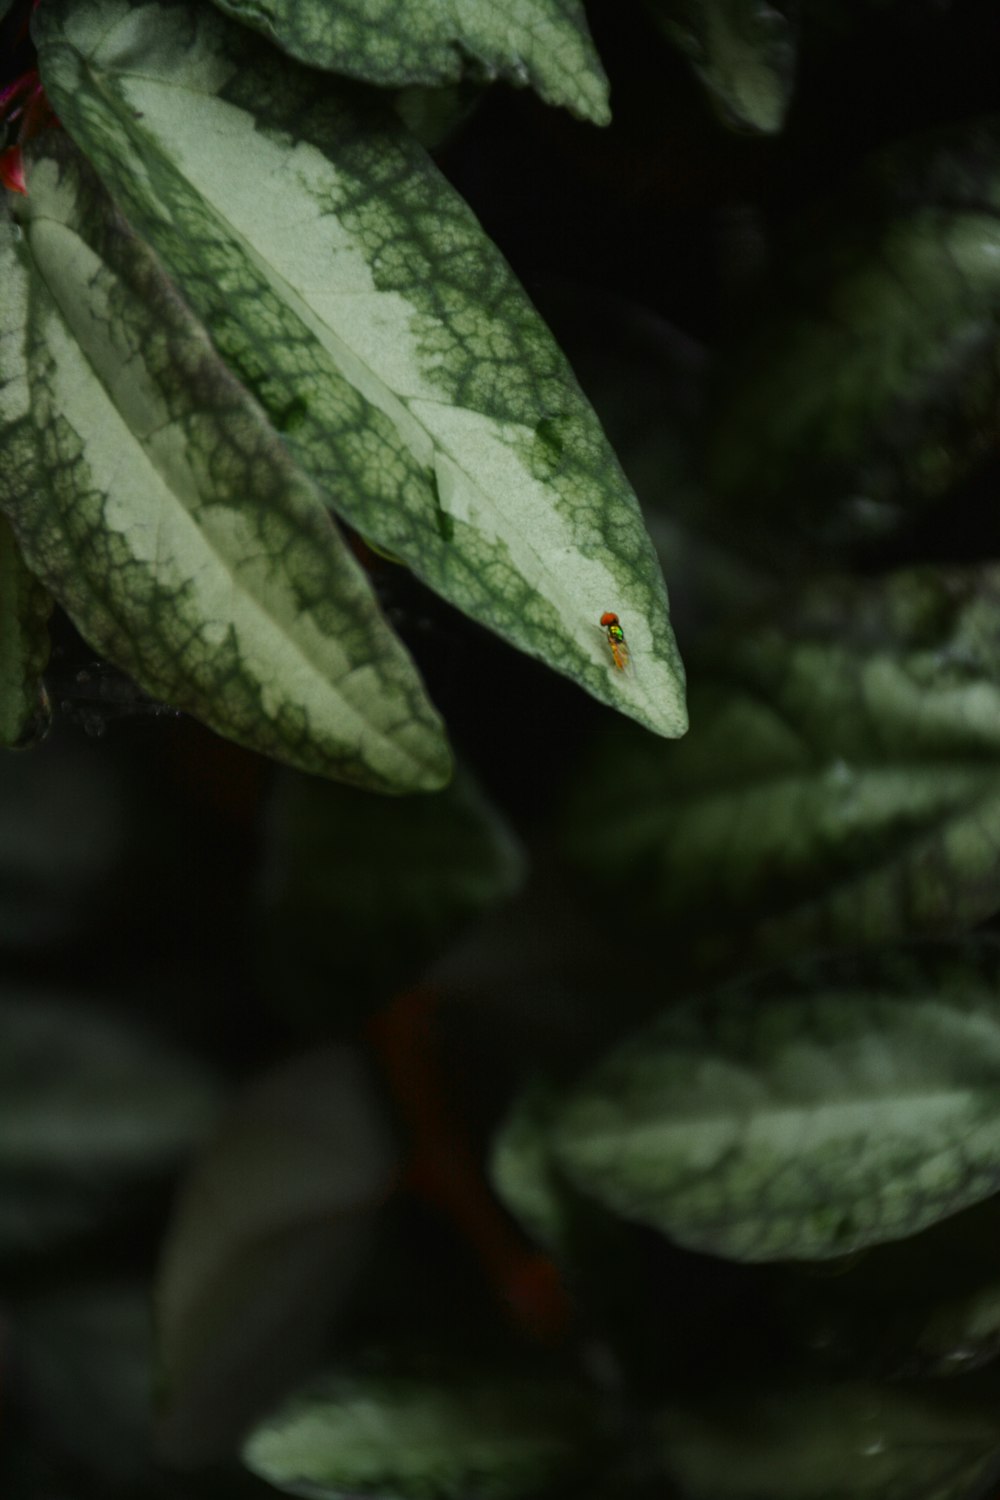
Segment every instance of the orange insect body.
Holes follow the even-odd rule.
[[[600,624],[606,631],[608,642],[616,669],[624,671],[629,661],[629,650],[625,640],[625,636],[617,615],[610,611],[605,611],[600,618]]]

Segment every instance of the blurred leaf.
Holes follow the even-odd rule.
[[[986,941],[885,951],[865,958],[801,962],[675,1005],[611,1052],[566,1095],[547,1134],[552,1161],[576,1188],[624,1217],[655,1227],[689,1249],[745,1260],[823,1259],[912,1234],[1000,1189],[1000,946]]]
[[[327,1048],[282,1065],[253,1085],[233,1107],[183,1188],[163,1250],[155,1297],[161,1383],[160,1449],[174,1462],[186,1465],[227,1454],[246,1427],[303,1375],[317,1355],[333,1314],[353,1285],[370,1245],[375,1214],[394,1182],[395,1153],[377,1096],[357,1051]]]
[[[44,1448],[50,1462],[100,1483],[109,1494],[141,1486],[141,1494],[162,1494],[151,1461],[151,1338],[148,1288],[142,1283],[124,1282],[66,1288],[14,1305],[10,1340],[14,1403],[9,1437]]]
[[[336,512],[471,617],[657,733],[675,737],[686,728],[681,665],[669,624],[665,587],[634,497],[562,354],[480,226],[388,107],[286,61],[205,6],[97,0],[52,0],[34,16],[42,78],[64,124],[100,171],[131,222],[153,244],[231,368],[259,398],[290,451],[321,487]],[[609,608],[622,617],[637,668],[632,674],[616,671],[599,618]]]
[[[216,1109],[216,1090],[201,1065],[171,1052],[156,1040],[79,1004],[72,1005],[38,992],[7,993],[0,1000],[0,1254],[46,1250],[59,1241],[90,1229],[115,1213],[127,1188],[158,1179],[171,1170],[205,1131]]]
[[[752,320],[718,359],[719,378],[706,443],[709,486],[728,501],[748,540],[796,551],[867,540],[898,528],[919,506],[946,493],[993,449],[1000,435],[996,308],[1000,283],[1000,126],[992,119],[904,142],[880,153],[838,199],[803,220],[774,264],[773,295],[759,299]]]
[[[694,731],[676,747],[624,736],[615,742],[615,776],[608,776],[606,747],[602,745],[575,780],[565,837],[575,860],[599,882],[626,891],[635,912],[670,919],[700,963],[731,967],[735,960],[771,960],[804,950],[876,944],[898,936],[957,933],[998,910],[1000,901],[1000,568],[913,570],[882,580],[827,580],[810,586],[753,623],[732,628],[703,656],[693,682]]]
[[[586,1471],[593,1416],[579,1390],[562,1382],[514,1374],[486,1375],[472,1368],[455,1369],[445,1378],[336,1374],[300,1393],[251,1435],[243,1451],[248,1467],[286,1493],[322,1500],[347,1500],[360,1494],[403,1500],[466,1500],[470,1495],[495,1500],[538,1496],[548,1485]]]
[[[796,77],[797,39],[793,8],[784,0],[772,4],[767,0],[648,0],[653,13],[665,33],[688,58],[705,87],[722,121],[736,128],[765,133],[780,132]]]
[[[0,495],[30,567],[54,593],[88,640],[148,690],[239,742],[307,769],[393,792],[432,788],[447,780],[449,760],[440,725],[407,655],[385,622],[366,582],[309,482],[248,394],[234,381],[149,249],[129,229],[66,135],[48,131],[27,155],[28,195],[17,199],[2,258],[14,293],[2,303],[5,377],[0,414],[12,462]]]
[[[592,42],[581,0],[510,0],[501,8],[489,0],[469,0],[459,7],[443,7],[434,0],[342,0],[334,10],[317,0],[216,0],[223,12],[258,30],[292,56],[306,63],[383,86],[451,84],[465,78],[482,83],[499,79],[516,86],[531,85],[547,103],[565,106],[581,117],[601,125],[609,122],[608,84]]]
[[[46,592],[26,567],[9,526],[0,514],[0,747],[19,747],[43,736],[48,725],[49,710],[41,675],[48,659],[49,647],[47,623],[52,604]]]
[[[517,839],[467,774],[460,774],[438,798],[390,802],[314,779],[289,775],[278,783],[269,813],[262,893],[268,918],[265,939],[282,1005],[332,1020],[349,1013],[344,1002],[353,997],[364,1003],[418,977],[424,966],[465,924],[514,896],[526,874],[526,859]]]
[[[664,1467],[679,1481],[685,1500],[919,1500],[972,1500],[972,1486],[993,1471],[1000,1449],[997,1385],[978,1385],[957,1399],[936,1391],[860,1384],[804,1385],[761,1393],[715,1395],[706,1410],[674,1408],[663,1412],[654,1425]]]

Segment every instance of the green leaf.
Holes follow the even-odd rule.
[[[686,1500],[894,1500],[919,1496],[921,1500],[968,1500],[987,1492],[973,1487],[994,1473],[1000,1447],[996,1385],[977,1384],[961,1398],[926,1389],[855,1383],[803,1385],[744,1395],[731,1392],[715,1395],[708,1410],[676,1407],[665,1410],[653,1421],[653,1443],[662,1455],[661,1464],[680,1485]]]
[[[613,1051],[568,1094],[549,1131],[551,1158],[574,1186],[626,1218],[656,1227],[687,1248],[745,1260],[812,1259],[840,1256],[871,1244],[906,1237],[1000,1189],[1000,948],[985,940],[976,945],[891,950],[862,959],[803,962],[721,990],[709,998],[681,1001]]]
[[[1000,570],[991,565],[967,570],[911,570],[880,580],[829,580],[812,585],[756,621],[729,629],[703,656],[695,680],[692,735],[676,747],[624,738],[616,746],[616,776],[609,779],[603,747],[578,776],[565,826],[572,856],[598,880],[625,890],[636,912],[675,924],[700,963],[711,968],[817,948],[856,947],[908,935],[953,934],[1000,909]]]
[[[438,798],[391,802],[326,782],[289,774],[278,783],[269,811],[262,894],[267,920],[264,936],[284,1014],[291,1003],[330,1017],[332,993],[338,995],[336,1013],[343,1017],[342,995],[369,1002],[418,977],[422,969],[467,923],[513,896],[526,878],[526,857],[513,833],[466,772],[460,774]]]
[[[100,170],[131,222],[150,239],[206,325],[224,358],[263,403],[290,450],[319,483],[337,512],[459,608],[658,733],[677,736],[686,727],[681,668],[669,624],[662,576],[630,489],[572,373],[498,252],[390,110],[280,58],[206,7],[102,0],[56,1],[35,15],[41,73],[62,120]],[[607,609],[619,613],[632,650],[633,672],[616,671],[599,618]]]
[[[25,565],[15,539],[6,520],[0,514],[0,747],[19,747],[43,736],[48,725],[49,709],[41,674],[47,662],[49,649],[47,622],[52,605],[49,596]]]
[[[1,498],[29,565],[65,608],[86,638],[155,697],[187,710],[223,735],[306,769],[394,792],[433,788],[448,778],[448,756],[439,725],[409,659],[392,633],[314,489],[252,399],[231,376],[146,245],[133,234],[65,135],[49,131],[35,143],[28,161],[28,194],[13,204],[20,234],[4,255],[5,377],[0,412],[13,460]]]
[[[499,79],[516,86],[531,85],[546,102],[566,107],[579,116],[600,125],[609,123],[608,83],[590,36],[581,0],[509,0],[501,7],[488,0],[468,0],[460,6],[443,6],[433,0],[341,0],[334,8],[317,0],[216,0],[223,12],[258,30],[292,56],[314,67],[324,68],[382,86],[452,84],[464,78],[480,83]]]
[[[736,128],[765,133],[780,132],[796,77],[797,39],[788,4],[757,0],[650,0],[651,9],[668,37],[680,48],[697,72],[722,120]]]
[[[836,200],[802,219],[775,260],[771,294],[758,297],[752,317],[719,358],[720,377],[705,446],[708,485],[731,507],[733,522],[761,547],[813,551],[880,537],[974,470],[995,447],[998,393],[996,304],[1000,289],[1000,125],[991,120],[908,141],[876,156]]]
[[[35,992],[7,993],[0,1000],[0,1254],[24,1253],[47,1249],[61,1240],[89,1230],[113,1214],[127,1188],[162,1177],[205,1131],[216,1109],[216,1090],[202,1067],[92,1009]]]
[[[361,1495],[424,1500],[511,1500],[539,1495],[550,1484],[578,1473],[585,1456],[592,1418],[577,1388],[555,1381],[512,1374],[485,1375],[469,1368],[440,1377],[335,1374],[295,1397],[250,1436],[242,1454],[249,1469],[285,1492],[318,1500],[344,1500]]]
[[[225,1456],[248,1425],[316,1364],[331,1317],[352,1288],[371,1243],[375,1213],[393,1186],[397,1155],[366,1067],[355,1050],[331,1048],[291,1061],[260,1079],[235,1103],[182,1189],[163,1249],[155,1294],[161,1376],[160,1449],[182,1467]]]

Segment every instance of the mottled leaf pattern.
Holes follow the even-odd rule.
[[[50,597],[27,568],[8,523],[0,514],[0,746],[8,748],[23,745],[43,733],[48,721],[47,699],[40,676],[48,658],[49,645],[46,625],[51,607]]]
[[[603,125],[610,119],[607,81],[589,34],[581,0],[509,0],[501,6],[490,0],[459,0],[444,6],[437,0],[337,0],[336,5],[317,0],[216,0],[222,10],[272,39],[292,56],[310,64],[383,86],[450,84],[466,78],[477,83],[501,79],[518,86],[530,85],[549,103],[564,106],[584,118]]]
[[[818,581],[760,618],[728,629],[698,661],[692,735],[675,747],[624,739],[616,751],[619,775],[609,782],[603,756],[596,756],[578,777],[566,826],[572,855],[598,882],[625,882],[635,913],[669,919],[707,965],[776,958],[801,950],[855,947],[899,937],[958,932],[1000,909],[1000,570],[988,565],[966,571],[917,569],[879,580]]]
[[[332,508],[461,609],[660,734],[684,732],[683,674],[669,625],[662,574],[627,483],[565,361],[498,253],[393,114],[277,57],[206,7],[102,0],[55,1],[36,17],[42,74],[61,118],[102,173],[131,222],[150,239],[206,324],[229,365],[262,402],[293,455],[325,489]],[[633,672],[616,672],[599,619],[608,608],[620,614],[632,650]]]
[[[1000,948],[985,939],[977,944],[893,950],[862,958],[803,962],[675,1005],[612,1052],[572,1089],[549,1129],[553,1161],[575,1186],[624,1217],[655,1227],[690,1249],[746,1260],[822,1259],[914,1233],[1000,1189]]]
[[[373,596],[306,476],[298,469],[254,402],[231,376],[148,248],[133,235],[64,134],[47,133],[31,148],[28,195],[13,205],[22,234],[5,255],[4,374],[0,411],[14,462],[7,471],[3,501],[30,566],[58,598],[96,649],[130,672],[146,691],[192,713],[224,735],[306,769],[392,792],[431,788],[447,779],[450,764],[438,721],[404,650],[385,624]]]
[[[722,118],[735,127],[765,133],[777,132],[782,126],[795,78],[797,39],[789,4],[767,0],[650,0],[651,7],[665,32],[691,61]]]

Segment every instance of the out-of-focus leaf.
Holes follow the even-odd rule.
[[[152,1341],[148,1286],[127,1282],[82,1286],[14,1304],[9,1341],[9,1431],[5,1443],[30,1443],[44,1449],[57,1471],[62,1464],[113,1496],[128,1489],[158,1497],[163,1493],[152,1470],[151,1439]]]
[[[512,897],[523,882],[526,858],[513,833],[465,773],[437,798],[391,802],[318,780],[290,775],[278,784],[270,810],[263,874],[263,898],[268,918],[265,940],[281,992],[294,983],[318,1001],[326,1014],[340,1007],[339,994],[356,995],[364,1001],[413,980],[464,924]]]
[[[383,86],[452,84],[464,78],[483,83],[499,79],[516,86],[531,85],[547,103],[565,106],[578,116],[600,125],[609,122],[608,84],[589,32],[581,0],[511,0],[499,7],[491,0],[466,0],[458,6],[443,6],[435,0],[342,0],[334,7],[317,0],[216,0],[225,13],[258,30],[292,56],[306,63]]]
[[[612,1051],[566,1095],[548,1130],[552,1161],[574,1186],[624,1217],[653,1226],[688,1248],[744,1260],[823,1259],[910,1235],[994,1193],[1000,1183],[1000,947],[982,942],[889,950],[863,958],[802,962],[675,1005]]]
[[[369,587],[315,491],[253,399],[234,380],[147,246],[129,228],[65,134],[49,131],[30,148],[27,196],[16,199],[2,252],[5,292],[0,308],[0,420],[6,445],[0,496],[29,565],[58,598],[89,641],[157,697],[188,710],[222,734],[308,770],[391,791],[429,789],[446,781],[450,762],[439,723],[408,656],[385,622]]]
[[[670,919],[707,966],[730,965],[734,959],[775,959],[798,951],[874,944],[900,936],[956,933],[998,910],[1000,899],[1000,571],[992,565],[965,571],[913,570],[880,581],[836,580],[814,584],[754,623],[729,630],[702,659],[694,684],[695,730],[677,747],[621,738],[615,745],[615,776],[609,777],[604,748],[576,779],[565,835],[574,859],[598,880],[614,882],[638,911]]]
[[[790,6],[782,0],[649,0],[652,11],[668,37],[680,48],[696,70],[722,120],[736,128],[771,134],[781,130],[795,80],[797,56],[797,37]]]
[[[997,1385],[978,1382],[963,1396],[907,1387],[854,1383],[799,1386],[752,1395],[719,1394],[708,1409],[668,1409],[654,1422],[654,1439],[661,1447],[663,1467],[679,1482],[685,1500],[898,1500],[967,1500],[985,1493],[973,1487],[993,1471],[1000,1454],[1000,1422]]]
[[[393,1184],[396,1154],[365,1066],[356,1051],[328,1048],[283,1065],[250,1088],[225,1119],[182,1191],[163,1251],[155,1298],[161,1385],[160,1447],[171,1460],[186,1465],[226,1454],[247,1426],[304,1374],[314,1360],[331,1317],[354,1282],[370,1244],[375,1214]]]
[[[1000,270],[1000,125],[991,120],[904,143],[874,158],[850,191],[800,225],[775,265],[773,295],[759,299],[753,319],[718,360],[719,377],[706,444],[709,487],[731,505],[735,524],[768,547],[796,551],[869,539],[893,530],[920,505],[944,494],[993,450],[1000,434],[997,315]]]
[[[48,658],[49,645],[46,627],[52,600],[26,567],[8,524],[0,514],[0,747],[18,747],[42,736],[48,724],[49,710],[41,675]]]
[[[322,1500],[346,1500],[359,1494],[406,1500],[464,1500],[471,1495],[507,1500],[542,1494],[547,1486],[578,1474],[586,1466],[592,1435],[592,1413],[577,1387],[542,1378],[459,1369],[444,1377],[407,1378],[383,1375],[335,1375],[297,1395],[250,1436],[243,1451],[247,1467],[286,1493]]]
[[[34,16],[41,73],[60,118],[102,174],[133,226],[148,237],[231,367],[263,404],[289,450],[321,487],[335,511],[464,612],[654,731],[672,737],[684,731],[683,672],[670,628],[663,579],[631,489],[559,349],[477,222],[388,107],[284,60],[209,7],[110,0],[52,0]],[[617,672],[599,618],[608,609],[620,614],[636,670]]]
[[[114,1213],[124,1192],[169,1173],[207,1128],[216,1108],[216,1089],[202,1067],[89,1008],[28,991],[0,997],[0,1252],[7,1254],[47,1249],[62,1239],[89,1230]]]

